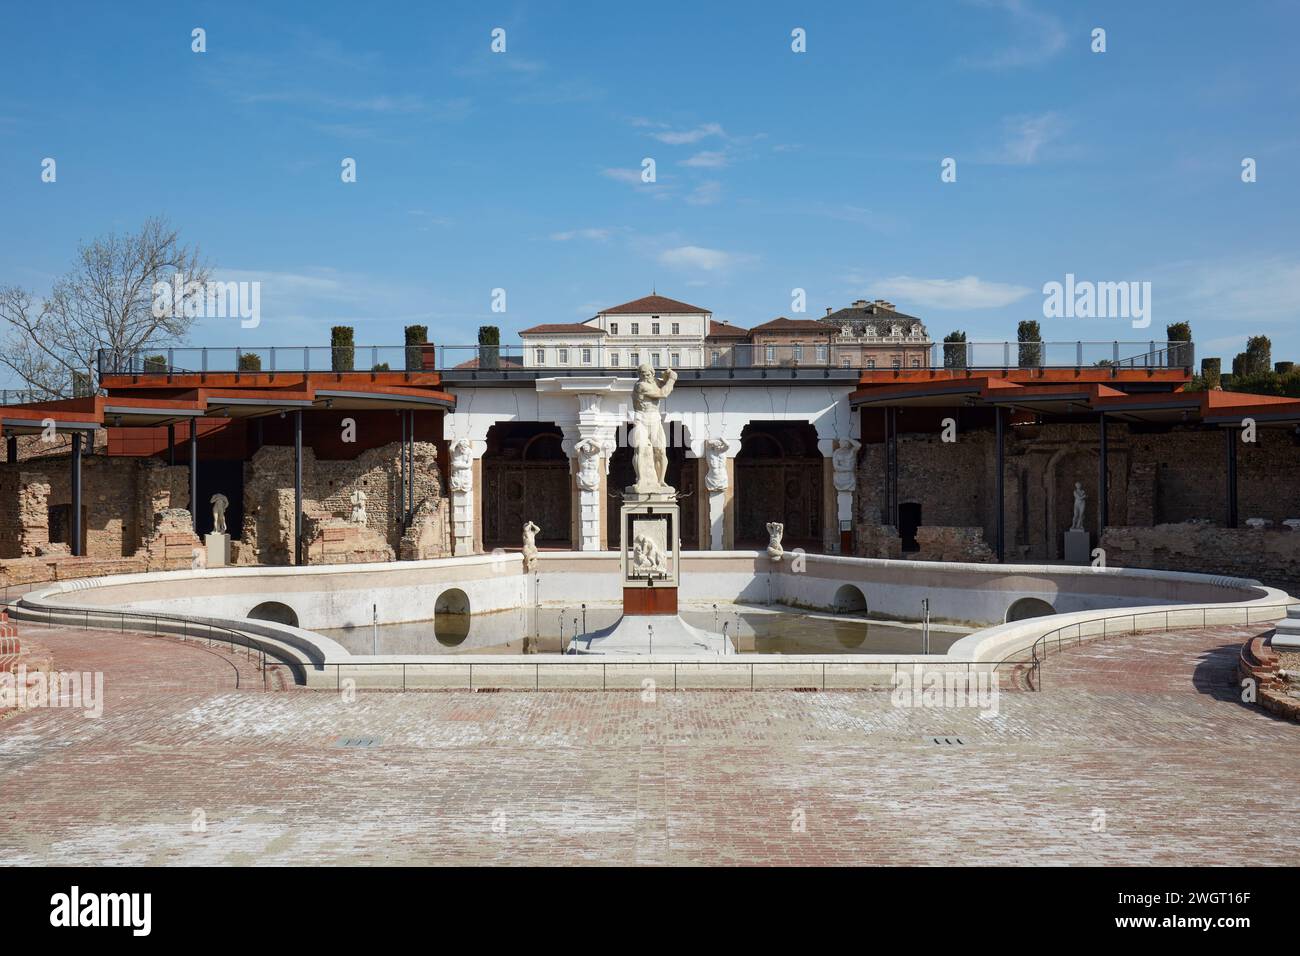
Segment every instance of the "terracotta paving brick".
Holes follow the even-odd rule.
[[[794,864],[798,863],[1291,864],[1300,856],[1300,834],[1286,825],[1300,794],[1300,727],[1240,703],[1230,680],[1237,648],[1259,628],[1223,628],[1113,639],[1051,655],[1042,693],[1002,693],[995,716],[982,717],[972,708],[899,708],[888,693],[660,692],[648,703],[638,692],[360,693],[352,704],[335,692],[263,692],[255,666],[227,655],[154,637],[56,629],[39,633],[61,669],[102,670],[106,677],[106,713],[96,721],[69,710],[30,710],[0,722],[0,858],[6,863],[459,863]],[[341,739],[370,739],[370,746],[341,746]]]

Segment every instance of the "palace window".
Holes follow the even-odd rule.
[[[535,348],[535,363],[540,366],[545,364],[545,348]]]
[[[803,347],[800,343],[793,346],[793,357],[796,362],[801,361],[803,357]]]
[[[630,352],[629,364],[633,366],[640,366],[640,353],[636,351]]]
[[[711,358],[710,358],[712,366],[717,366],[721,364],[720,352],[714,349],[711,353]]]
[[[652,352],[650,355],[650,364],[657,369],[661,367],[661,356],[659,352]]]
[[[582,348],[582,362],[587,365],[591,364],[592,358],[592,352],[591,348]]]
[[[912,358],[912,368],[920,368],[921,363],[919,358]]]
[[[558,348],[558,364],[564,365],[568,363],[568,348]]]
[[[610,322],[610,335],[618,335],[618,326],[617,322]]]
[[[824,345],[817,345],[816,350],[817,362],[823,363],[828,361],[828,346]]]
[[[673,335],[680,335],[680,323],[674,321],[671,325],[671,331]]]
[[[676,368],[681,366],[681,353],[677,352],[672,352],[670,355],[670,362],[671,366]]]
[[[639,334],[639,323],[633,322],[631,325],[631,334],[635,335]]]
[[[841,367],[847,369],[851,368],[851,358],[843,358],[841,361]]]
[[[765,361],[772,364],[775,360],[775,348],[772,344],[765,347]]]
[[[654,322],[651,326],[651,335],[660,335],[660,323]]]
[[[615,351],[616,352],[610,352],[608,356],[608,364],[611,366],[619,366],[619,353]]]
[[[876,369],[876,362],[874,358],[867,360],[867,369]]]

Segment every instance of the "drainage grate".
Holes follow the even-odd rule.
[[[369,736],[340,736],[333,739],[333,746],[340,748],[352,748],[367,749],[380,746],[382,742],[382,738]]]
[[[927,742],[940,746],[957,745],[965,746],[965,742],[961,737],[953,736],[936,736],[927,738]]]

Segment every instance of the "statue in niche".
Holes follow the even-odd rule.
[[[227,534],[227,526],[225,514],[229,504],[228,498],[219,492],[209,498],[212,506],[213,526],[213,532],[217,534]]]
[[[530,520],[523,525],[523,546],[522,551],[526,570],[531,571],[535,570],[537,561],[538,549],[536,545],[536,536],[541,531],[540,527]]]
[[[1081,531],[1085,530],[1083,525],[1084,519],[1086,500],[1086,493],[1081,483],[1076,481],[1074,488],[1073,496],[1074,500],[1071,531]]]
[[[843,438],[835,440],[832,454],[833,476],[833,484],[837,492],[854,492],[856,485],[856,476],[857,454],[861,443],[851,439]]]
[[[783,553],[782,540],[784,527],[782,522],[770,522],[765,525],[770,537],[767,549],[767,553],[770,559],[778,562],[782,560]]]
[[[365,492],[360,489],[356,489],[349,498],[352,508],[350,520],[354,524],[365,526],[368,522],[368,517],[366,509],[367,496]]]
[[[666,484],[667,456],[667,442],[661,416],[660,403],[671,394],[677,378],[675,371],[667,368],[662,379],[657,380],[652,366],[643,362],[638,368],[639,379],[633,390],[634,424],[629,439],[633,454],[635,482],[630,491],[639,494],[672,494],[675,490]]]
[[[451,445],[451,490],[458,492],[471,492],[473,483],[472,475],[473,465],[473,459],[472,446],[469,440],[461,439]]]
[[[711,492],[718,492],[725,491],[729,486],[729,479],[726,464],[726,452],[730,446],[726,441],[720,438],[709,438],[704,443],[707,466],[705,481],[706,489]]]
[[[584,491],[595,491],[599,489],[600,477],[600,470],[599,465],[600,459],[605,450],[601,443],[588,437],[575,446],[575,450],[578,454],[578,469],[576,480],[579,488]]]

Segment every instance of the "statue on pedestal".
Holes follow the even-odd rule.
[[[541,531],[540,527],[530,520],[523,525],[523,546],[522,551],[526,570],[531,571],[535,570],[538,551],[535,541],[536,535]]]
[[[704,442],[704,446],[707,463],[707,470],[705,480],[706,489],[711,492],[718,491],[725,491],[729,485],[729,479],[726,466],[726,452],[729,448],[729,444],[721,438],[710,438]]]
[[[837,492],[853,492],[856,487],[856,475],[857,453],[860,443],[851,439],[844,438],[835,440],[832,456],[833,474],[833,484]]]
[[[1081,483],[1076,481],[1074,488],[1074,500],[1072,526],[1070,530],[1075,531],[1080,531],[1085,530],[1083,525],[1086,500],[1086,494]]]
[[[678,375],[671,369],[667,369],[662,379],[657,380],[652,366],[643,362],[638,368],[639,379],[633,390],[634,423],[629,440],[633,453],[635,482],[630,491],[637,494],[674,494],[674,489],[666,484],[667,456],[667,442],[660,411],[660,402],[672,392]]]
[[[209,499],[212,506],[213,524],[213,532],[219,534],[227,533],[227,526],[225,516],[226,511],[229,505],[229,499],[221,493],[216,493]]]
[[[588,438],[580,442],[575,446],[575,450],[578,454],[578,469],[576,477],[576,481],[579,488],[584,491],[595,491],[599,489],[600,479],[600,470],[599,466],[600,458],[605,450],[600,443],[594,439]]]
[[[359,489],[355,489],[349,499],[352,506],[351,517],[350,519],[352,523],[365,526],[368,521],[368,517],[366,507],[367,496],[365,492]]]
[[[784,527],[782,522],[768,522],[766,528],[770,537],[767,553],[770,559],[774,561],[780,561],[784,553],[782,545],[782,539]]]
[[[472,490],[473,476],[473,455],[471,443],[466,439],[460,439],[451,445],[451,490],[459,492],[468,492]]]

